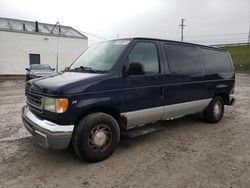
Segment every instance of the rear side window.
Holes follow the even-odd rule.
[[[202,65],[200,56],[198,51],[196,47],[183,45],[171,44],[165,44],[165,49],[167,56],[170,69],[171,73],[186,74],[201,73],[202,71]]]
[[[129,55],[129,64],[134,63],[139,63],[142,65],[144,73],[147,74],[159,74],[159,64],[157,48],[155,44],[150,42],[138,42],[133,49]]]
[[[207,49],[205,48],[201,48],[201,52],[203,56],[206,72],[211,73],[225,72],[229,72],[233,71],[233,68],[230,60],[226,52],[224,51],[220,51]]]

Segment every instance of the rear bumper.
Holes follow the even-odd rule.
[[[229,97],[229,105],[233,105],[235,103],[235,99],[234,94],[230,94]]]
[[[22,110],[22,119],[25,127],[34,137],[37,142],[37,143],[46,148],[55,149],[57,150],[62,149],[66,149],[69,145],[71,141],[72,133],[73,133],[74,125],[59,125],[52,122],[48,121],[47,120],[38,118],[36,115],[31,112],[28,106],[24,106]]]

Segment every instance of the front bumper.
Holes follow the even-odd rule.
[[[22,119],[25,127],[35,138],[37,142],[38,143],[44,147],[47,148],[59,150],[62,149],[66,149],[69,145],[71,141],[72,133],[73,133],[74,125],[59,125],[44,119],[41,119],[31,112],[28,106],[24,106],[22,110]]]

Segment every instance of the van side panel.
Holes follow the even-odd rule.
[[[165,119],[174,118],[201,111],[206,108],[214,96],[223,94],[228,96],[233,92],[234,82],[234,71],[226,72],[208,73],[205,68],[204,63],[204,57],[203,57],[199,47],[191,45],[194,49],[200,64],[202,68],[200,72],[190,73],[172,73],[170,67],[167,52],[163,50],[159,50],[159,58],[161,66],[165,64],[165,67],[161,67],[161,73],[158,75],[143,75],[123,77],[119,75],[115,75],[104,80],[100,80],[95,86],[91,86],[93,91],[77,97],[79,101],[76,112],[78,117],[85,113],[84,112],[97,106],[109,107],[116,110],[124,121],[127,129]],[[120,66],[123,66],[122,62],[120,62]],[[162,46],[166,43],[165,41]]]

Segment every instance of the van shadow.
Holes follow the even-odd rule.
[[[202,122],[202,125],[207,125],[200,114],[196,114],[194,115],[190,115],[180,118],[172,120],[163,121],[153,125],[158,125],[163,126],[162,130],[143,135],[133,138],[121,138],[120,142],[117,149],[115,153],[119,152],[123,153],[130,152],[129,149],[137,146],[142,145],[153,140],[155,141],[163,139],[166,139],[166,136],[175,134],[179,131],[181,131],[184,129],[188,129],[200,126]],[[90,164],[85,161],[78,158],[74,152],[72,146],[65,150],[49,150],[45,149],[36,143],[32,137],[27,137],[29,138],[25,138],[18,140],[20,141],[15,144],[19,145],[20,151],[24,154],[19,155],[20,159],[32,160],[36,161],[39,160],[47,163],[52,165],[60,163],[73,165],[77,166],[80,164]],[[115,154],[114,158],[117,155]]]
[[[166,139],[166,136],[178,134],[178,131],[188,130],[189,133],[191,129],[197,128],[198,130],[200,126],[211,126],[211,124],[205,122],[204,118],[202,113],[196,113],[198,114],[189,115],[178,118],[171,120],[167,120],[161,121],[151,125],[152,126],[160,126],[164,128],[160,130],[150,133],[136,137],[132,138],[123,137],[120,141],[119,147],[118,150],[121,149],[121,150],[125,149],[125,150],[143,143],[149,142],[153,139],[157,141],[157,140]]]

